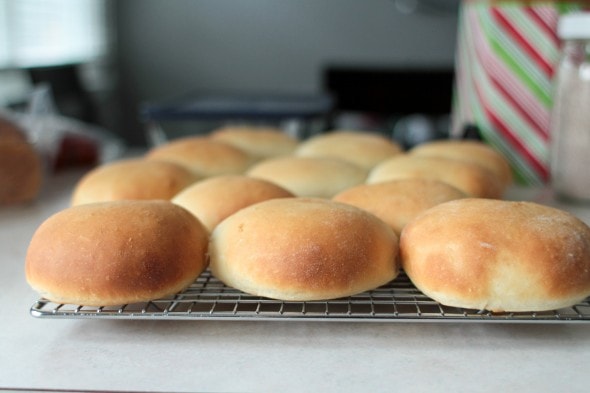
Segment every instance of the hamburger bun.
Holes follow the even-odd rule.
[[[157,146],[148,151],[145,156],[148,160],[169,161],[186,167],[201,177],[206,177],[227,174],[241,174],[255,161],[254,157],[242,150],[226,143],[206,137],[197,136],[180,138],[159,146]]]
[[[590,295],[590,228],[581,221],[568,213],[554,208],[529,202],[517,202],[469,198],[443,203],[424,212],[404,228],[400,241],[400,252],[403,268],[416,287],[428,296],[444,305],[497,312],[544,311],[570,306]]]
[[[42,223],[33,236],[26,255],[25,270],[27,282],[45,298],[54,302],[95,306],[119,305],[152,300],[174,294],[189,286],[206,267],[206,253],[208,242],[208,233],[199,221],[186,210],[167,201],[117,201],[83,205],[69,208],[55,214]]]
[[[383,136],[364,132],[346,131],[342,130],[318,135],[300,143],[295,153],[297,156],[308,157],[327,157],[338,158],[369,170],[382,161],[398,154],[402,153],[402,148],[395,142]]]
[[[336,158],[320,157],[305,157],[285,156],[262,161],[250,168],[246,174],[251,177],[263,179],[274,183],[288,190],[297,196],[310,197],[330,198],[341,191],[364,182],[367,176],[366,170],[348,162]]]
[[[261,159],[285,155],[293,153],[297,146],[299,141],[284,132],[279,128],[267,127],[241,126],[227,126],[213,131],[209,136],[215,140],[221,141],[236,147],[252,155]]]
[[[362,184],[346,190],[334,196],[333,200],[355,206],[365,210],[377,216],[391,226],[399,237],[404,226],[422,212],[441,203],[466,197],[465,193],[450,185],[436,180],[426,179],[402,179],[373,184]]]
[[[132,158],[113,162],[97,167],[85,174],[75,186],[71,200],[71,205],[120,200],[141,200],[158,199],[169,200],[186,187],[199,179],[195,174],[184,167],[170,162],[147,160],[140,158]]]
[[[404,154],[389,159],[376,166],[369,174],[367,183],[371,184],[385,181],[412,178],[418,178],[438,180],[451,185],[472,197],[493,198],[502,198],[504,187],[492,172],[476,164],[440,157],[431,157],[408,154]]]
[[[266,200],[275,198],[294,197],[292,193],[273,183],[263,180],[240,175],[224,175],[204,179],[186,188],[173,198],[172,202],[187,209],[201,221],[210,232],[224,219],[241,209],[250,205]]]
[[[371,214],[352,206],[323,199],[309,198],[280,198],[259,203],[241,210],[220,223],[212,233],[209,248],[211,273],[227,285],[251,294],[275,299],[300,301],[332,299],[351,295],[376,288],[395,278],[398,273],[397,252],[398,248],[397,237],[386,224]]]
[[[411,154],[433,157],[441,157],[474,163],[483,167],[494,173],[504,187],[509,186],[513,180],[512,169],[507,159],[500,153],[489,145],[475,140],[440,140],[422,144],[415,147],[408,152]]]

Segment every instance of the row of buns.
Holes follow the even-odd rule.
[[[349,131],[333,131],[300,142],[275,129],[223,128],[205,136],[183,138],[151,149],[142,157],[105,164],[85,174],[72,193],[72,207],[49,218],[34,235],[27,254],[26,273],[29,284],[47,298],[56,302],[92,305],[111,305],[147,300],[176,293],[194,281],[207,268],[223,283],[251,294],[284,300],[322,300],[347,296],[375,288],[396,278],[402,268],[421,291],[446,305],[500,311],[533,311],[568,306],[590,295],[590,228],[566,212],[528,202],[509,202],[501,199],[512,180],[510,167],[502,155],[482,142],[445,140],[423,144],[407,152],[383,136]]]
[[[116,162],[100,167],[88,174],[75,191],[74,202],[107,199],[108,195],[101,195],[101,187],[113,194],[124,188],[125,197],[141,199],[150,198],[149,192],[154,192],[154,197],[162,197],[161,193],[176,192],[176,180],[169,190],[155,172],[166,172],[161,175],[193,181],[185,172],[189,171],[198,180],[220,175],[241,174],[273,182],[298,196],[330,198],[342,191],[354,186],[366,183],[378,183],[390,180],[417,178],[425,178],[442,181],[473,197],[500,198],[512,181],[510,167],[506,159],[492,148],[482,143],[473,141],[441,141],[424,144],[405,153],[397,143],[380,135],[348,131],[336,131],[316,136],[301,142],[278,130],[266,128],[259,130],[235,127],[219,129],[206,136],[189,137],[178,139],[152,149],[140,159],[133,162]],[[142,176],[141,171],[154,172],[154,176]]]

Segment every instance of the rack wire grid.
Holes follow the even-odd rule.
[[[249,295],[238,290],[227,286],[213,276],[207,270],[189,287],[176,295],[147,302],[117,306],[92,307],[81,305],[59,304],[43,299],[38,300],[30,309],[31,315],[40,318],[78,318],[189,320],[264,320],[378,322],[432,322],[569,323],[590,322],[590,297],[571,307],[551,311],[498,313],[445,306],[427,297],[414,286],[403,272],[393,281],[376,289],[345,298],[323,301],[282,301]]]

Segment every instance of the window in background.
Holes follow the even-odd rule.
[[[24,68],[88,62],[105,56],[108,51],[108,41],[106,0],[0,0],[0,68]]]

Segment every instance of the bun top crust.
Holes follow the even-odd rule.
[[[369,174],[367,183],[371,184],[391,180],[418,178],[438,180],[451,185],[473,197],[492,198],[501,198],[505,188],[492,172],[476,164],[440,157],[432,157],[404,154],[389,159],[376,166]]]
[[[397,143],[383,136],[375,134],[352,131],[341,130],[315,136],[305,141],[301,142],[299,146],[296,150],[295,155],[306,157],[327,157],[338,158],[344,160],[368,170],[384,160],[401,153],[403,149]]]
[[[424,156],[449,158],[478,164],[494,173],[505,188],[513,182],[513,177],[511,167],[507,159],[499,152],[490,146],[482,142],[470,140],[440,140],[419,145],[413,148],[409,153]]]
[[[243,209],[223,221],[213,232],[210,243],[211,272],[226,284],[252,294],[285,300],[315,300],[341,297],[375,288],[388,282],[396,276],[399,268],[397,260],[397,237],[387,225],[373,215],[355,207],[327,200],[311,198],[283,198],[262,202]]]
[[[390,225],[399,236],[405,225],[422,212],[432,207],[445,202],[466,197],[465,193],[450,185],[436,180],[426,179],[402,179],[373,184],[362,184],[346,190],[334,196],[333,200],[349,204],[363,209],[377,216]]]
[[[228,126],[212,131],[210,135],[211,139],[222,141],[238,148],[254,156],[261,158],[266,158],[290,154],[294,152],[299,142],[297,139],[290,136],[278,128],[270,127],[234,126]]]
[[[213,176],[227,174],[242,174],[256,159],[244,151],[226,143],[206,137],[197,136],[191,137],[180,138],[159,146],[153,148],[145,154],[145,158],[149,160],[159,160],[172,162],[183,166],[189,169],[201,177]]]
[[[288,156],[263,160],[249,169],[246,174],[251,177],[263,179],[274,183],[288,190],[298,197],[311,197],[330,198],[343,190],[362,183],[365,181],[367,174],[366,170],[348,162],[336,158],[320,157],[305,157]]]
[[[210,232],[224,219],[241,209],[255,203],[270,199],[277,198],[294,197],[292,193],[273,183],[263,180],[240,175],[225,175],[208,178],[193,184],[182,191],[172,199],[172,202],[185,208],[196,216],[207,228]]]
[[[115,161],[95,168],[82,177],[75,187],[71,201],[72,206],[88,203],[121,200],[139,200],[158,199],[169,200],[183,189],[200,178],[184,167],[170,162],[147,160],[139,158]]]
[[[42,223],[34,234],[27,251],[25,266],[26,278],[30,285],[45,297],[55,302],[98,306],[117,305],[150,300],[176,293],[192,283],[206,267],[206,252],[208,244],[208,233],[198,220],[186,210],[167,201],[116,201],[89,204],[67,208],[55,214]]]
[[[441,204],[426,211],[406,226],[401,234],[400,249],[403,267],[416,286],[426,294],[444,304],[461,307],[499,311],[535,311],[555,309],[573,304],[590,294],[590,228],[577,218],[561,210],[529,202],[516,202],[480,199],[462,199]]]

